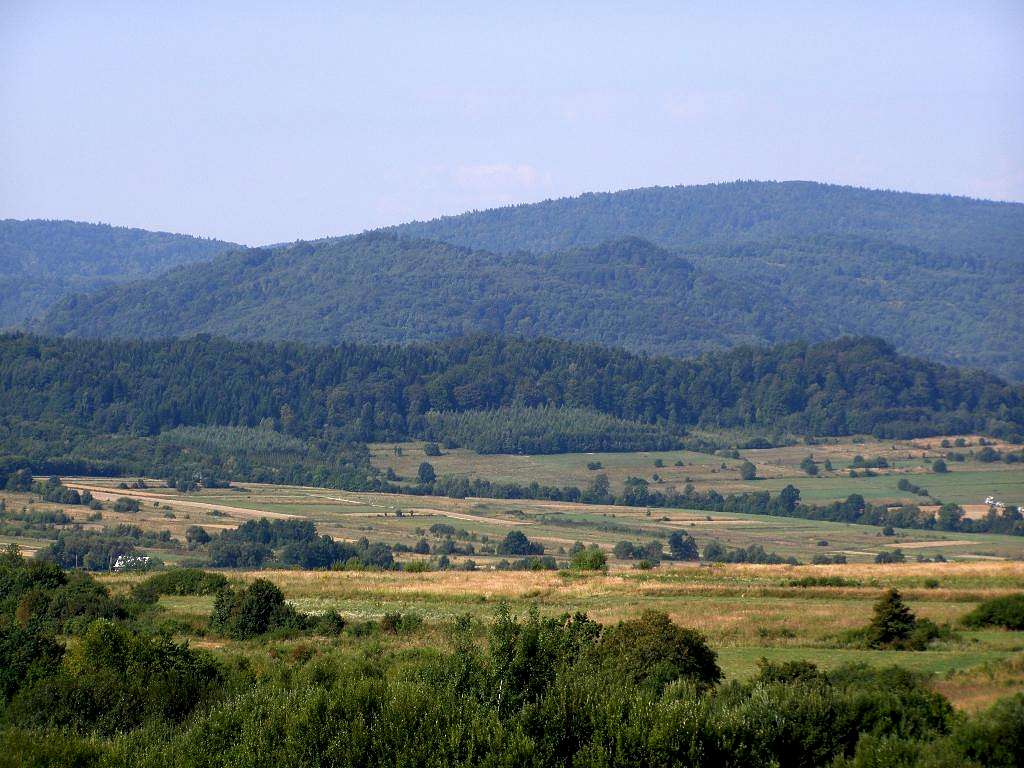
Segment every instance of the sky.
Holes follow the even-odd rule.
[[[872,187],[1024,201],[1024,2],[646,2],[388,3],[220,1],[197,2],[0,0],[0,218],[76,219],[215,237],[252,245],[344,234],[415,219],[594,191],[744,179],[805,179]]]

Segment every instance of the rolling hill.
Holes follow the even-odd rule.
[[[241,247],[232,243],[183,235],[69,221],[31,220],[9,220],[0,220],[0,262],[6,279],[0,285],[0,327],[12,327],[43,312],[65,295],[128,280],[154,276],[173,266],[209,259],[218,254]]]
[[[480,332],[531,336],[544,335],[683,354],[746,343],[768,343],[791,337],[821,337],[816,328],[802,319],[777,290],[740,280],[723,281],[681,258],[636,237],[552,255],[488,253],[431,241],[401,239],[391,234],[373,233],[352,237],[230,254],[212,262],[176,269],[157,279],[118,286],[92,295],[69,297],[48,314],[41,326],[48,333],[94,337],[133,336],[148,338],[208,333],[243,339],[288,339],[327,344],[344,340],[402,342],[433,340]]]
[[[956,365],[984,368],[1014,380],[1024,380],[1024,318],[1019,297],[1024,290],[1024,205],[799,183],[739,182],[735,184],[631,190],[472,213],[360,235],[230,254],[159,277],[64,300],[34,327],[41,332],[65,335],[157,337],[205,332],[246,339],[294,339],[324,344],[346,340],[406,342],[438,339],[476,332],[559,337],[676,356],[748,343],[827,339],[846,334],[883,336],[901,351]]]

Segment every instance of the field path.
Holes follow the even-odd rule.
[[[228,515],[252,518],[258,518],[262,517],[283,519],[300,518],[301,516],[292,514],[203,502],[190,501],[155,493],[149,493],[136,489],[114,489],[71,480],[62,481],[66,487],[81,491],[87,490],[97,499],[103,501],[112,501],[122,497],[130,498],[142,501],[159,501],[173,507],[184,507],[218,512]]]

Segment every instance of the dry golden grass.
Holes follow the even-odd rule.
[[[1024,654],[1019,654],[999,662],[986,664],[967,670],[954,673],[933,682],[933,688],[948,698],[956,708],[969,712],[975,712],[989,707],[998,699],[1024,691]]]

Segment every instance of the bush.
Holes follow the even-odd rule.
[[[571,559],[570,567],[575,570],[588,571],[601,571],[607,569],[607,559],[605,553],[596,545],[592,545],[591,547],[579,550],[574,553]]]
[[[224,575],[191,568],[180,568],[153,575],[133,586],[131,593],[134,598],[144,602],[155,602],[160,595],[210,595],[227,586],[228,580]]]
[[[125,513],[137,513],[140,509],[140,503],[138,500],[126,497],[119,497],[115,502],[112,509],[116,512]]]
[[[874,562],[878,564],[888,564],[903,563],[906,559],[904,553],[899,549],[895,549],[891,551],[883,551],[878,553],[874,558]]]
[[[838,576],[826,576],[822,577],[810,576],[790,580],[787,585],[791,587],[799,587],[803,588],[812,587],[849,587],[860,586],[860,582],[843,578]]]
[[[1024,630],[1024,593],[999,597],[988,600],[982,603],[964,617],[962,621],[965,626],[974,627],[995,626],[1017,631]]]
[[[699,632],[675,625],[664,612],[646,611],[639,618],[623,622],[605,631],[596,649],[599,665],[607,675],[660,693],[668,683],[684,679],[703,689],[717,684],[722,678],[716,655]]]
[[[25,726],[82,729],[93,728],[104,734],[120,733],[153,718],[174,722],[183,720],[203,701],[217,694],[222,680],[221,668],[206,653],[191,650],[164,637],[147,637],[110,621],[98,620],[90,624],[80,643],[69,650],[69,658],[60,672],[23,689],[12,700],[8,713],[11,722]]]
[[[520,530],[514,530],[509,532],[501,543],[497,546],[497,553],[501,555],[543,555],[545,550],[543,545],[536,542],[531,542]]]
[[[739,470],[741,479],[747,481],[755,480],[757,476],[756,467],[752,462],[744,461],[740,466]]]
[[[211,618],[211,627],[222,635],[235,639],[248,639],[259,636],[276,629],[304,629],[309,622],[285,602],[283,593],[276,585],[264,579],[257,579],[247,587],[236,592],[227,586],[217,593]]]

